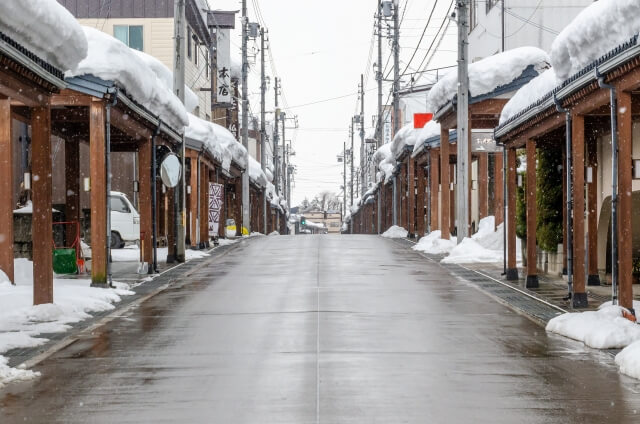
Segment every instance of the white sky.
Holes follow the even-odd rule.
[[[347,0],[340,2],[331,2],[304,0],[254,0],[259,6],[269,32],[270,44],[278,75],[281,79],[286,104],[289,108],[283,107],[289,118],[297,113],[300,129],[287,131],[287,139],[293,139],[295,153],[292,162],[297,168],[292,196],[292,206],[325,190],[338,193],[342,184],[342,163],[337,163],[337,156],[342,153],[343,143],[349,139],[348,127],[352,116],[358,113],[358,99],[357,92],[361,73],[369,74],[365,82],[365,121],[370,128],[373,115],[377,113],[377,92],[372,65],[377,61],[377,44],[373,46],[371,65],[367,68],[377,0]],[[400,31],[401,70],[412,55],[436,0],[400,0],[401,12],[404,16]],[[412,69],[421,62],[451,4],[451,0],[439,0],[423,41],[412,63]],[[454,65],[456,61],[456,28],[452,21],[440,48],[428,68]],[[249,88],[252,113],[259,113],[259,61],[252,69]],[[212,9],[241,10],[240,0],[208,0]],[[250,21],[257,21],[253,0],[246,0]],[[383,64],[387,62],[391,49],[383,38]],[[273,110],[273,83],[268,94],[267,110]],[[350,96],[339,99],[301,107],[297,106],[346,95]],[[241,45],[237,26],[235,49]],[[387,99],[389,83],[385,83],[383,99]],[[390,60],[387,72],[392,68]],[[268,75],[271,68],[267,63]],[[357,137],[355,145],[360,146]]]

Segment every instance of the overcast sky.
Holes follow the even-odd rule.
[[[348,129],[351,117],[359,111],[357,91],[361,73],[369,76],[365,81],[365,122],[371,127],[372,115],[376,113],[377,99],[375,76],[372,66],[377,60],[377,46],[373,45],[371,64],[367,67],[374,26],[374,16],[378,0],[351,0],[339,2],[300,0],[256,0],[268,31],[275,68],[282,81],[287,116],[298,115],[299,130],[287,130],[287,139],[293,140],[296,156],[291,159],[297,168],[292,196],[292,206],[325,190],[338,193],[342,184],[342,164],[337,162],[337,156],[342,153],[343,143],[349,139]],[[401,70],[411,57],[436,0],[400,0],[400,13],[404,15],[401,27]],[[425,55],[451,4],[451,0],[439,0],[424,38],[409,70],[414,71]],[[454,65],[456,60],[456,35],[455,23],[451,22],[447,34],[428,68]],[[259,113],[259,61],[252,69],[250,85],[252,112]],[[241,10],[241,2],[237,0],[208,0],[212,9]],[[247,0],[250,21],[258,21],[253,0]],[[386,64],[391,51],[389,43],[383,41],[383,64]],[[268,94],[267,110],[273,110],[273,83]],[[387,99],[389,83],[385,83],[383,99]],[[232,49],[240,45],[239,33]],[[322,102],[327,99],[344,96],[339,99]],[[391,60],[386,71],[391,70]]]

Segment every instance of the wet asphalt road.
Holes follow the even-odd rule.
[[[475,287],[451,277],[446,270],[391,241],[373,236],[262,237],[243,244],[190,277],[37,365],[43,376],[33,382],[11,385],[0,392],[0,423],[360,423],[640,423],[640,383],[618,374],[610,355],[586,349],[580,343],[546,335],[543,329],[478,291]]]

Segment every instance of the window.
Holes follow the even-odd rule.
[[[128,207],[124,201],[119,197],[114,196],[110,196],[110,201],[111,211],[121,212],[122,213],[130,213],[130,211]]]
[[[189,59],[192,59],[192,31],[190,27],[188,27],[187,34],[187,55]]]
[[[194,39],[194,47],[195,45],[194,54],[194,62],[197,68],[198,62],[199,50],[200,50],[198,46],[197,40]]]
[[[205,62],[204,67],[205,65],[206,78],[208,81],[209,77],[209,52],[207,49],[205,52]]]
[[[499,0],[486,0],[486,13],[487,13],[497,4]]]
[[[143,51],[143,26],[139,25],[114,25],[114,36],[123,43],[131,48],[136,50]]]

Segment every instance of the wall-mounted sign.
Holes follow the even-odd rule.
[[[217,87],[216,98],[218,103],[231,103],[232,96],[231,79],[230,37],[230,29],[218,29],[216,33],[217,41]]]
[[[224,187],[223,184],[209,183],[208,210],[208,233],[209,237],[214,237],[219,233],[220,213],[222,208]]]
[[[493,130],[472,130],[472,134],[471,138],[472,144],[472,152],[494,152],[497,150],[495,138],[494,140],[493,135]]]

